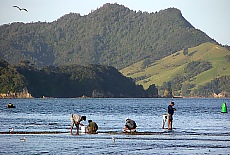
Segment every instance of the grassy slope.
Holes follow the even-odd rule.
[[[144,79],[137,81],[137,84],[142,84],[146,90],[151,84],[155,84],[160,87],[164,82],[168,81],[178,74],[183,74],[184,67],[191,61],[203,60],[208,61],[212,63],[213,68],[198,75],[192,78],[189,82],[193,84],[196,84],[196,88],[199,86],[211,81],[213,79],[225,75],[230,75],[230,62],[227,62],[225,56],[230,55],[230,51],[220,46],[210,43],[205,43],[195,47],[188,49],[188,55],[184,55],[183,50],[175,53],[169,56],[155,62],[145,69],[141,69],[143,61],[138,62],[132,65],[121,70],[122,73],[126,76],[133,77],[131,78],[146,77]]]

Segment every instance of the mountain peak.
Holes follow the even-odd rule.
[[[63,16],[53,23],[47,24],[36,23],[30,24],[17,24],[0,27],[1,34],[0,39],[1,45],[0,56],[11,64],[16,64],[22,60],[28,60],[32,63],[41,67],[48,65],[55,65],[88,64],[96,64],[109,65],[121,69],[141,60],[148,59],[151,63],[179,50],[186,48],[193,47],[205,42],[213,40],[200,30],[196,30],[182,15],[181,10],[174,8],[170,8],[153,13],[134,11],[122,5],[116,3],[112,4],[108,3],[87,15],[83,16],[76,13],[70,13]]]

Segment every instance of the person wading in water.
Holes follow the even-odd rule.
[[[173,109],[174,103],[175,102],[171,101],[168,107],[168,130],[172,130],[172,126],[173,118],[174,111],[176,111],[176,110],[174,107]]]

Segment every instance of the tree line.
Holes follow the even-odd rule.
[[[114,67],[98,65],[88,65],[84,66],[80,65],[58,66],[59,67],[51,66],[47,66],[43,68],[39,69],[30,64],[28,61],[21,61],[19,65],[11,66],[8,62],[1,60],[0,63],[0,93],[16,92],[20,92],[26,89],[32,96],[37,98],[44,97],[80,97],[84,96],[91,97],[158,97],[158,91],[155,85],[150,86],[148,90],[144,90],[142,86],[136,85],[134,81],[130,78],[124,76],[116,69]]]

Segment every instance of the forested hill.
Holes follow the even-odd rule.
[[[112,66],[121,69],[146,58],[146,62],[151,63],[166,56],[185,48],[193,47],[205,42],[215,41],[201,31],[196,29],[183,17],[181,11],[175,8],[171,8],[154,13],[140,12],[133,11],[124,6],[116,4],[105,4],[100,8],[85,16],[80,16],[80,14],[72,13],[65,15],[56,21],[49,23],[38,22],[34,23],[12,23],[8,25],[4,25],[0,26],[0,57],[12,64],[16,64],[23,60],[28,60],[36,65],[40,67],[54,65],[52,66],[78,64],[99,64]]]
[[[17,94],[25,92],[31,94],[32,97],[80,97],[84,96],[91,97],[158,97],[158,91],[153,84],[148,90],[144,90],[142,86],[136,85],[134,81],[130,78],[123,76],[118,70],[113,67],[98,65],[90,65],[84,66],[76,65],[62,66],[56,67],[48,66],[41,69],[37,69],[27,61],[22,61],[19,65],[15,66],[10,65],[5,61],[0,61],[0,96],[7,97],[18,97]]]

